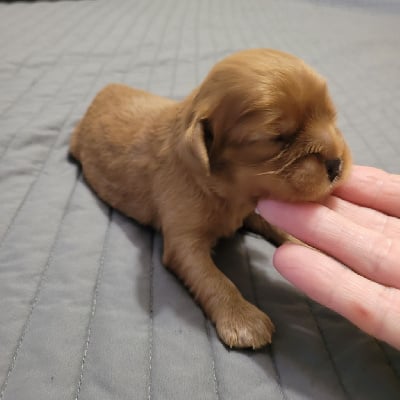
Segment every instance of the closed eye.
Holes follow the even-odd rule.
[[[291,134],[280,134],[273,136],[272,141],[283,145],[289,145],[293,142],[294,142],[297,136],[297,133]]]

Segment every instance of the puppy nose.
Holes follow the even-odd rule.
[[[325,161],[326,168],[329,180],[332,182],[340,175],[342,168],[342,160],[338,158],[334,159],[330,159]]]

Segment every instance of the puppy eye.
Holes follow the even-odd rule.
[[[285,145],[288,145],[294,141],[296,136],[295,134],[279,134],[275,136],[274,135],[273,140],[274,142]]]

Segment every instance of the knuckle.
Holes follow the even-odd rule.
[[[373,315],[374,318],[371,319],[371,334],[376,337],[381,339],[385,339],[388,335],[389,328],[393,322],[393,316],[395,312],[400,318],[400,306],[399,299],[397,298],[395,289],[386,286],[382,286],[377,296],[376,307],[376,311]]]
[[[369,256],[371,272],[374,277],[382,278],[384,279],[388,271],[387,265],[389,264],[391,259],[390,255],[393,247],[393,240],[390,238],[382,235],[378,235],[376,239],[372,242],[370,247]]]

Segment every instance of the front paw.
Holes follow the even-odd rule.
[[[219,336],[224,343],[231,348],[250,348],[257,349],[271,343],[272,334],[275,329],[273,324],[268,316],[256,307],[242,298],[240,304],[230,305],[219,311],[219,316],[215,322],[217,331]]]

